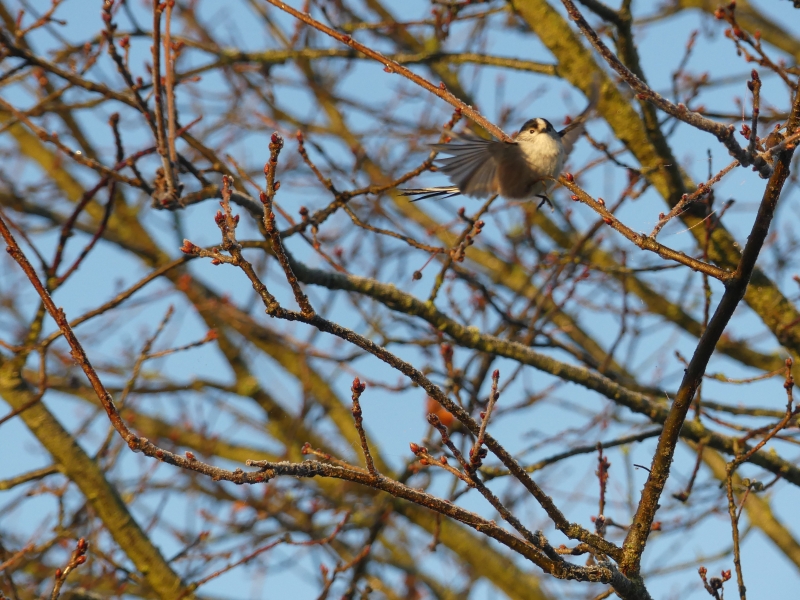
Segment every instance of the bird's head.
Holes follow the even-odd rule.
[[[545,119],[541,118],[534,118],[525,122],[516,137],[516,141],[528,141],[532,140],[537,136],[543,134],[553,134],[555,131],[551,123]]]

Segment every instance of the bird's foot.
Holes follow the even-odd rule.
[[[537,205],[537,210],[541,208],[544,204],[547,204],[550,208],[552,213],[553,211],[554,213],[554,207],[552,203],[549,198],[545,195],[536,195],[536,197],[541,198],[541,202]]]

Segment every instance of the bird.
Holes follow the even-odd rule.
[[[402,196],[416,196],[411,201],[417,201],[429,198],[445,198],[460,195],[477,198],[486,198],[497,194],[511,200],[541,199],[539,206],[547,202],[552,208],[549,195],[576,141],[584,131],[586,122],[595,107],[597,99],[597,86],[595,86],[589,104],[585,110],[562,130],[557,131],[548,120],[540,117],[527,120],[512,141],[489,140],[470,135],[449,133],[450,143],[431,144],[432,150],[452,156],[438,160],[437,168],[448,176],[453,185],[447,186],[407,189],[400,190]]]

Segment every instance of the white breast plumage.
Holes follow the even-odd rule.
[[[555,177],[560,173],[563,166],[565,155],[563,146],[557,134],[553,135],[541,133],[530,139],[518,141],[519,147],[531,169],[538,175],[544,177]]]

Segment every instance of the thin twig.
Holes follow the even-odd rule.
[[[176,122],[177,118],[175,99],[175,62],[177,58],[177,54],[174,49],[171,37],[171,31],[172,11],[175,4],[175,0],[167,0],[165,12],[165,25],[163,43],[164,48],[165,70],[165,90],[167,102],[167,122],[168,134],[167,138],[170,162],[174,171],[178,160],[176,148],[177,128]]]
[[[77,543],[76,547],[64,569],[58,568],[55,575],[55,583],[52,592],[50,596],[50,600],[57,600],[60,594],[61,589],[66,580],[67,576],[75,569],[86,562],[86,553],[88,548],[88,544],[84,538],[80,538]]]
[[[698,185],[696,190],[690,194],[684,194],[678,203],[675,204],[669,212],[665,216],[663,213],[659,214],[659,220],[650,234],[650,238],[655,239],[663,227],[673,218],[680,215],[692,204],[702,199],[711,192],[712,186],[718,182],[726,175],[739,165],[739,161],[733,161],[715,175],[705,182]]]
[[[484,445],[486,429],[494,406],[499,397],[498,387],[500,374],[499,369],[495,369],[492,374],[492,384],[486,410],[481,415],[481,421],[478,435],[470,451],[469,456],[470,460],[469,465],[470,472],[473,473],[481,466],[485,453],[485,449],[482,453],[482,445]]]
[[[682,252],[677,251],[658,242],[653,238],[644,234],[635,232],[616,218],[605,206],[605,202],[600,199],[595,200],[566,176],[560,176],[557,181],[572,192],[572,199],[587,205],[601,215],[604,222],[632,242],[639,248],[653,252],[666,259],[688,266],[696,271],[704,273],[723,282],[730,280],[733,274],[728,271],[689,256]]]
[[[310,318],[314,316],[315,312],[308,298],[301,288],[296,277],[292,271],[291,265],[282,241],[280,233],[276,226],[274,213],[272,209],[275,195],[280,187],[280,182],[275,180],[279,154],[283,146],[283,139],[277,133],[273,133],[269,147],[270,151],[270,158],[264,169],[266,180],[266,193],[261,192],[260,198],[264,208],[264,224],[267,235],[271,238],[273,250],[279,261],[303,315]]]
[[[303,13],[279,0],[266,0],[271,4],[277,7],[314,28],[347,45],[359,52],[385,65],[384,71],[388,73],[397,73],[442,99],[461,111],[463,115],[471,120],[502,141],[512,141],[510,137],[471,106],[463,102],[447,90],[444,83],[436,86],[395,61],[376,51],[356,41],[349,35],[340,33],[316,20],[308,14]]]
[[[467,225],[455,241],[448,254],[442,262],[442,266],[435,280],[431,291],[428,298],[428,303],[432,304],[435,300],[438,293],[445,280],[447,272],[455,262],[462,262],[466,255],[466,249],[473,244],[476,236],[480,234],[485,222],[479,219],[487,212],[494,201],[498,198],[497,193],[488,199],[472,217],[465,217],[463,208],[459,210],[459,214],[467,223]]]
[[[575,21],[581,31],[605,60],[637,94],[637,98],[645,100],[674,117],[699,129],[713,134],[725,145],[729,152],[743,166],[751,166],[765,179],[771,175],[773,169],[764,159],[757,155],[751,155],[734,140],[735,127],[727,126],[702,116],[698,113],[690,110],[683,104],[674,104],[653,90],[619,60],[604,43],[599,36],[588,24],[572,0],[562,0],[570,17]]]
[[[154,199],[157,206],[170,206],[177,202],[179,192],[175,170],[175,163],[172,159],[168,141],[167,128],[162,87],[161,68],[161,44],[160,25],[162,12],[171,2],[161,3],[157,0],[153,4],[153,33],[152,56],[153,60],[152,73],[156,138],[158,153],[161,157],[162,167],[158,173],[155,182]],[[169,70],[169,58],[168,50],[165,59]]]
[[[362,383],[356,376],[351,389],[352,393],[352,410],[355,426],[358,433],[368,472],[375,477],[377,472],[371,455],[363,426],[363,419],[362,412],[359,400],[361,395],[366,388],[366,384]]]
[[[760,99],[761,81],[757,72],[754,68],[751,73],[751,79],[747,84],[753,95],[753,104],[751,124],[749,131],[749,140],[748,151],[752,156],[756,151],[756,146],[758,139],[757,135],[758,131],[758,118],[760,114]]]

